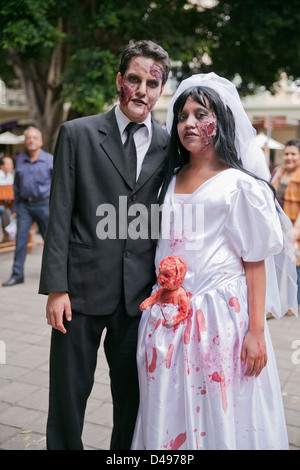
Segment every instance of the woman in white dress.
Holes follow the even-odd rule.
[[[169,109],[167,125],[171,135],[168,172],[161,194],[163,201],[161,232],[156,255],[156,268],[166,256],[180,256],[187,265],[187,272],[182,285],[189,297],[189,316],[174,328],[168,328],[163,320],[179,313],[174,306],[157,303],[143,313],[140,325],[137,357],[140,386],[140,405],[133,442],[132,449],[161,450],[238,450],[289,449],[280,388],[274,354],[265,318],[267,311],[278,317],[290,309],[297,313],[296,284],[296,270],[287,239],[288,221],[275,203],[274,195],[269,185],[243,170],[243,155],[254,136],[254,131],[244,112],[235,88],[230,82],[213,74],[200,74],[183,81],[179,87]],[[284,287],[285,300],[280,295],[279,278],[275,263],[281,263],[281,272],[287,262],[292,268],[288,287]],[[153,293],[160,287],[158,283],[153,287]]]

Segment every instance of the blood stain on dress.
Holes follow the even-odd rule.
[[[188,313],[188,316],[186,320],[186,327],[184,331],[184,344],[189,344],[190,342],[190,336],[192,324],[192,320],[191,319],[193,311],[190,309]]]
[[[153,351],[152,360],[151,364],[150,364],[148,369],[150,373],[154,372],[154,371],[156,367],[157,356],[157,352],[156,348],[153,348],[152,353]]]
[[[171,343],[168,349],[167,355],[166,358],[166,368],[168,368],[168,370],[171,366],[172,357],[174,349],[174,344]]]
[[[180,448],[186,440],[186,432],[182,433],[181,433],[175,438],[174,442],[172,439],[170,442],[171,450],[179,450]]]
[[[236,313],[239,313],[240,311],[240,306],[239,301],[237,297],[231,297],[228,302],[231,307],[234,307]]]
[[[223,371],[220,371],[220,375],[216,370],[211,376],[211,381],[215,382],[220,383],[221,388],[222,404],[223,410],[225,414],[227,411],[227,399],[226,394],[225,377]]]
[[[170,238],[170,249],[173,249],[173,251],[176,247],[178,243],[182,243],[182,240],[181,239],[177,239],[173,238],[172,241]]]
[[[201,309],[200,309],[196,311],[197,333],[198,331],[198,342],[202,341],[201,340],[201,333],[207,331],[206,322],[204,315]]]
[[[188,351],[186,351],[186,355],[187,371],[188,376],[190,373],[190,361],[188,355]]]
[[[214,338],[213,339],[213,344],[216,345],[220,345],[220,339],[218,335]]]

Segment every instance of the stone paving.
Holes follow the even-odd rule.
[[[42,246],[36,246],[27,257],[25,267],[25,283],[11,287],[2,287],[1,283],[10,277],[14,252],[0,253],[0,450],[45,450],[45,431],[48,401],[48,360],[51,328],[46,323],[45,315],[46,297],[37,294],[42,250]],[[268,321],[278,365],[291,450],[300,450],[300,318],[286,316],[279,321],[272,319]],[[94,388],[88,402],[83,437],[85,450],[108,450],[109,446],[112,421],[112,411],[108,372],[102,346],[99,351],[99,356]]]

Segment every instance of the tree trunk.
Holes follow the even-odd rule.
[[[46,148],[53,153],[59,127],[63,120],[63,100],[61,99],[62,83],[60,77],[64,69],[65,64],[62,44],[57,44],[53,51],[48,72],[46,93],[43,111],[40,123],[43,134],[45,148]]]
[[[9,51],[9,60],[13,68],[16,75],[19,79],[22,87],[26,95],[29,114],[35,126],[41,130],[43,137],[43,147],[46,151],[53,152],[59,127],[63,120],[63,102],[60,97],[62,86],[61,82],[59,78],[62,72],[61,45],[57,45],[54,49],[52,54],[50,63],[46,74],[39,64],[28,64],[24,63],[18,53],[13,50]]]
[[[22,56],[12,49],[8,52],[8,60],[20,82],[26,95],[28,106],[28,110],[35,126],[41,130],[43,137],[43,148],[47,151],[53,153],[59,128],[63,120],[64,104],[61,97],[62,85],[61,76],[64,71],[68,61],[69,50],[69,46],[59,42],[54,48],[52,52],[49,64],[33,63],[23,62]],[[58,23],[59,30],[63,31],[65,26],[63,19],[59,18]]]

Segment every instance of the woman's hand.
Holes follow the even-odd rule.
[[[264,332],[258,333],[254,333],[249,330],[246,335],[244,339],[241,356],[242,364],[243,366],[247,364],[245,376],[253,376],[258,377],[263,369],[267,363],[267,356],[266,345],[265,341]]]

